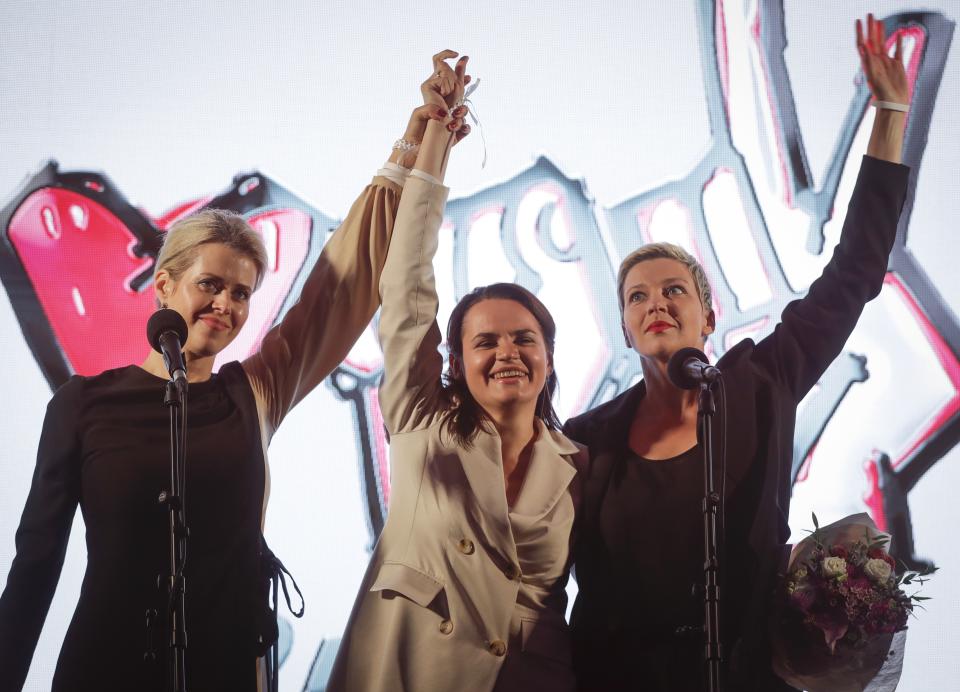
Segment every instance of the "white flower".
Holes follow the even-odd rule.
[[[891,566],[885,561],[881,559],[869,559],[864,566],[864,571],[870,578],[879,583],[883,583],[890,578],[892,571]]]
[[[847,564],[845,559],[841,557],[832,556],[824,558],[822,570],[825,577],[845,577],[847,573]]]

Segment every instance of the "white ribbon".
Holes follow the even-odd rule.
[[[468,113],[472,121],[476,124],[479,129],[483,148],[483,155],[481,168],[484,168],[487,161],[487,149],[482,125],[476,113],[476,107],[470,97],[480,85],[480,80],[479,78],[468,86],[465,91],[463,96],[460,100],[460,104],[465,104],[469,106]]]

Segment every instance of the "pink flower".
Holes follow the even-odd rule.
[[[810,609],[813,605],[816,599],[816,592],[814,589],[801,587],[793,591],[788,598],[790,605],[803,613],[808,613]]]
[[[859,576],[848,580],[846,584],[848,589],[852,591],[868,591],[874,587],[869,580],[862,576]]]
[[[833,546],[830,550],[830,556],[840,557],[846,560],[849,556],[849,553],[846,548],[838,544]]]
[[[895,568],[896,564],[894,559],[882,549],[878,548],[873,548],[868,551],[867,556],[871,559],[879,559],[883,560],[889,564],[891,568]]]
[[[848,630],[849,624],[843,616],[830,612],[824,612],[816,614],[812,619],[812,623],[823,631],[825,641],[831,653],[834,653],[837,642],[842,639]]]

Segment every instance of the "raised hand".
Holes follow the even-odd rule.
[[[465,74],[468,57],[464,56],[456,64],[454,69],[445,61],[458,56],[457,52],[445,49],[432,57],[433,69],[430,76],[421,84],[421,92],[425,104],[413,110],[402,140],[410,148],[395,150],[389,159],[407,168],[412,167],[416,159],[429,121],[434,120],[445,125],[448,131],[454,133],[453,145],[457,143],[470,133],[470,126],[463,121],[468,112],[466,107],[460,103],[463,97],[465,85],[470,82],[470,76]]]
[[[890,58],[885,47],[885,32],[883,23],[875,19],[872,14],[868,14],[867,19],[866,34],[861,20],[856,20],[856,43],[861,62],[862,69],[875,100],[909,105],[910,96],[908,83],[902,60],[902,33],[897,35],[894,55]]]
[[[402,139],[396,144],[390,160],[406,168],[411,168],[416,160],[419,147],[422,141],[429,121],[434,120],[440,123],[446,123],[449,119],[449,113],[445,107],[430,103],[417,107],[412,112]],[[397,148],[401,146],[406,148]]]
[[[464,121],[469,111],[467,105],[460,105],[450,112],[453,118],[447,125],[447,129],[454,133],[454,145],[458,143],[465,137],[470,134],[471,126]]]
[[[446,124],[447,130],[454,133],[454,145],[470,133],[470,126],[464,121],[468,113],[468,108],[463,102],[465,87],[471,80],[471,76],[466,74],[468,56],[463,56],[457,62],[453,70],[441,59],[442,68],[438,70],[441,74],[439,80],[445,87],[449,82],[449,72],[453,73],[452,87],[448,93],[442,94],[445,102],[451,109],[451,120]],[[449,53],[449,57],[456,57],[457,54],[452,51],[445,51],[434,58],[436,66],[438,56]]]
[[[450,50],[444,50],[433,56],[433,71],[431,75],[421,86],[421,91],[425,103],[433,103],[451,109],[459,105],[462,98],[464,87],[470,82],[471,77],[465,74],[468,56],[461,57],[453,68],[445,61],[459,56],[457,52]]]

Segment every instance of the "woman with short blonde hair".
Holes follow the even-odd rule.
[[[611,401],[568,421],[563,431],[590,449],[591,461],[574,559],[579,590],[571,617],[574,659],[580,692],[700,692],[707,689],[704,660],[704,454],[697,432],[698,390],[682,389],[669,380],[668,363],[682,349],[703,349],[716,327],[712,294],[702,266],[682,248],[664,243],[645,245],[625,258],[619,270],[617,287],[624,337],[639,357],[644,380]],[[900,162],[904,115],[910,96],[898,46],[896,57],[886,56],[880,23],[869,18],[870,41],[858,40],[864,71],[878,106],[872,133],[834,256],[803,299],[789,303],[772,333],[756,343],[747,338],[726,352],[716,365],[723,374],[713,454],[728,461],[716,480],[726,502],[720,581],[720,636],[725,690],[764,692],[791,689],[771,671],[765,616],[787,538],[796,407],[844,346],[865,304],[881,291],[910,172]]]
[[[404,136],[323,249],[304,284],[298,301],[267,334],[256,352],[213,373],[215,358],[233,341],[245,323],[268,266],[263,242],[242,216],[219,210],[206,210],[179,221],[168,234],[155,269],[153,289],[157,303],[180,314],[188,329],[183,349],[189,386],[189,414],[186,435],[186,517],[189,533],[185,564],[186,689],[197,691],[255,692],[259,686],[258,659],[277,638],[276,616],[268,610],[267,574],[276,568],[261,533],[268,492],[267,445],[283,418],[341,362],[379,307],[378,285],[401,198],[412,204],[442,204],[441,190],[406,185],[410,153],[415,156],[428,120],[448,117],[427,103],[413,111]],[[168,519],[156,498],[169,488],[169,420],[162,400],[169,373],[160,354],[152,350],[142,364],[110,370],[92,377],[74,376],[52,396],[38,449],[36,471],[16,537],[16,552],[0,602],[0,688],[13,691],[22,687],[56,586],[77,505],[81,507],[86,527],[87,566],[75,614],[63,642],[53,681],[53,690],[145,691],[165,689],[170,636],[167,631],[168,596],[157,576],[168,574]]]

